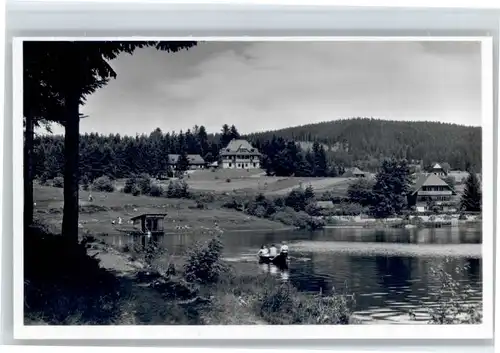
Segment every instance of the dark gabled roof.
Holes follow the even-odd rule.
[[[188,154],[187,157],[189,161],[189,164],[197,165],[201,164],[205,164],[204,160],[200,155],[196,154]],[[180,156],[179,154],[168,154],[167,159],[169,164],[176,164]]]
[[[221,150],[220,155],[222,156],[230,154],[251,155],[260,155],[259,151],[250,144],[247,140],[239,139],[232,139],[226,147]]]
[[[137,219],[146,218],[144,217],[159,218],[163,218],[167,216],[167,214],[165,213],[145,213],[147,214],[143,214],[136,216],[132,217],[131,220],[133,221]]]
[[[432,173],[428,174],[421,174],[417,179],[414,186],[413,190],[412,195],[416,193],[424,186],[446,186],[451,190],[449,191],[453,191],[452,189],[446,182],[436,175]]]

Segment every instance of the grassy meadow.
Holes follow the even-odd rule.
[[[176,199],[141,195],[135,196],[122,192],[126,180],[114,180],[115,192],[101,192],[80,190],[80,228],[82,234],[108,234],[130,230],[132,226],[126,223],[133,217],[145,213],[168,213],[164,224],[166,233],[172,232],[200,230],[213,227],[216,222],[223,230],[270,230],[289,229],[283,223],[253,216],[240,212],[221,207],[221,202],[210,202],[202,209],[198,208],[196,200],[186,199]],[[218,169],[214,171],[208,170],[192,171],[185,179],[192,193],[209,193],[218,196],[241,194],[252,195],[260,193],[277,196],[285,195],[298,186],[311,184],[318,193],[328,190],[341,196],[345,195],[350,181],[350,178],[320,178],[270,177],[263,175],[262,170],[228,170]],[[63,199],[63,189],[35,184],[34,192],[35,212],[36,218],[55,231],[59,231],[62,223]],[[166,189],[170,181],[166,180],[157,182]],[[118,217],[122,217],[123,225],[112,224],[113,220],[117,221]],[[93,196],[93,202],[88,201],[89,194]]]
[[[164,224],[166,234],[170,232],[195,231],[213,227],[216,221],[220,228],[227,230],[245,230],[249,229],[260,230],[271,230],[288,229],[281,223],[251,216],[244,213],[215,206],[209,206],[203,209],[197,209],[195,200],[185,199],[173,199],[140,195],[136,196],[117,191],[109,193],[103,192],[92,192],[93,202],[88,202],[89,191],[80,191],[80,224],[81,234],[92,234],[96,235],[109,234],[130,230],[131,226],[127,222],[133,217],[145,213],[167,213]],[[62,224],[63,206],[63,188],[36,185],[34,189],[35,209],[35,217],[44,224],[50,227],[55,232],[59,232]],[[119,216],[123,219],[123,225],[112,224],[112,220],[117,221]]]
[[[253,170],[229,169],[200,170],[190,171],[185,180],[189,186],[190,190],[203,192],[226,193],[234,192],[263,193],[267,195],[285,195],[295,188],[302,184],[307,185],[311,184],[316,192],[320,192],[330,191],[341,195],[345,195],[349,182],[353,179],[338,177],[339,178],[289,177],[282,177],[266,176],[264,171],[260,169]],[[124,186],[126,180],[117,180],[116,187],[118,190]],[[168,186],[168,181],[159,182],[164,186]]]

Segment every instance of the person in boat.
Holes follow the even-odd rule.
[[[288,246],[283,240],[280,250],[280,254],[282,254],[286,256],[288,255]]]
[[[258,256],[263,257],[269,257],[269,250],[266,245],[262,245],[258,252]]]
[[[272,244],[270,248],[269,249],[269,257],[272,258],[276,257],[278,255],[276,246],[274,245],[276,244]]]

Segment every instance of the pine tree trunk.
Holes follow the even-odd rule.
[[[26,117],[25,145],[24,148],[24,226],[27,227],[33,223],[33,206],[34,202],[33,197],[33,186],[32,163],[32,156],[34,135],[33,126],[33,119],[30,113]]]
[[[79,113],[79,100],[80,96],[78,91],[75,90],[67,95],[66,106],[65,140],[64,144],[65,152],[64,191],[64,204],[62,228],[62,234],[69,240],[74,243],[78,242],[79,197],[79,124],[80,120]]]

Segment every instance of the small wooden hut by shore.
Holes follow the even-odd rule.
[[[134,225],[140,225],[140,230],[143,234],[147,234],[148,230],[152,235],[164,235],[164,219],[167,214],[161,213],[156,214],[143,214],[136,216],[131,219]]]

